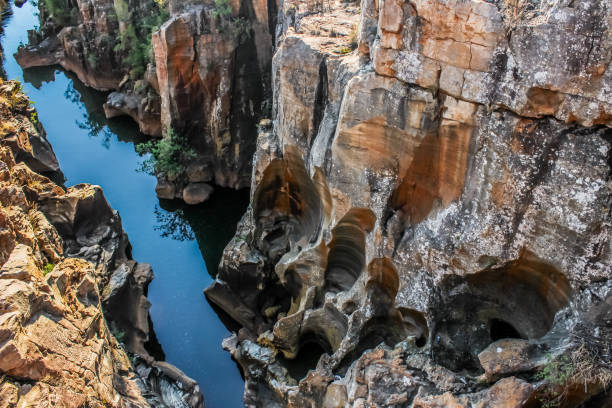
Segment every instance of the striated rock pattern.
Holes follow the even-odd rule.
[[[112,90],[104,107],[106,117],[128,115],[138,122],[143,133],[157,137],[167,136],[171,131],[184,137],[195,150],[196,158],[181,177],[171,177],[160,172],[157,191],[160,197],[169,199],[191,197],[191,183],[206,183],[239,189],[250,186],[251,165],[257,138],[256,123],[270,110],[271,88],[271,64],[277,7],[275,2],[248,0],[230,2],[231,15],[220,15],[214,0],[157,2],[152,0],[88,0],[64,5],[59,11],[70,16],[60,20],[40,2],[41,31],[30,33],[29,45],[20,48],[16,57],[22,68],[56,64],[76,73],[85,84],[101,90]],[[148,38],[149,20],[167,18],[166,22],[155,27],[152,38]],[[132,32],[136,32],[136,39],[123,50],[121,41],[129,39]],[[135,66],[130,66],[137,57],[144,59]],[[142,45],[150,43],[150,49]],[[191,205],[195,200],[187,199]]]
[[[153,274],[149,265],[131,260],[129,240],[122,229],[119,214],[109,206],[100,187],[81,184],[65,190],[46,177],[36,172],[34,168],[59,172],[56,159],[39,122],[33,120],[36,116],[17,82],[0,82],[0,119],[4,131],[0,143],[0,407],[30,406],[97,407],[200,407],[204,405],[197,383],[169,364],[156,360],[149,352],[155,342],[148,316],[149,303],[145,295]]]
[[[164,129],[170,129],[187,136],[198,153],[198,158],[190,165],[200,167],[199,172],[187,171],[185,183],[211,182],[216,185],[237,188],[250,186],[251,165],[257,136],[255,126],[262,114],[265,99],[270,96],[270,81],[272,46],[271,22],[275,19],[275,8],[273,2],[247,0],[231,2],[233,15],[218,17],[216,5],[211,1],[170,2],[171,17],[152,38],[157,78],[161,100],[161,122]],[[181,196],[180,190],[182,186],[178,182],[177,197]]]
[[[244,328],[223,343],[246,373],[246,406],[333,407],[522,407],[542,404],[608,406],[612,364],[609,345],[612,341],[611,159],[612,155],[612,7],[600,0],[542,2],[425,0],[364,0],[359,2],[280,1],[272,70],[274,98],[272,118],[261,122],[253,167],[251,205],[224,254],[216,281],[205,293]],[[562,380],[549,373],[562,365],[571,374]]]

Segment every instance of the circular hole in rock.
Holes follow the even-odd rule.
[[[290,359],[281,358],[283,364],[289,373],[291,377],[298,381],[306,377],[306,376],[311,369],[315,369],[320,358],[324,353],[329,352],[318,340],[312,339],[308,339],[303,342],[295,359],[288,360]]]
[[[415,341],[416,346],[420,348],[425,346],[427,344],[427,340],[424,336],[420,336],[422,337],[417,338],[416,343]]]
[[[492,342],[503,339],[510,338],[523,339],[524,337],[520,334],[516,328],[509,323],[501,319],[492,318],[489,323],[490,331],[490,337]]]
[[[552,326],[555,314],[568,304],[571,294],[571,287],[566,277],[552,265],[543,261],[527,250],[518,259],[496,268],[487,269],[467,276],[449,275],[442,280],[437,304],[431,305],[433,325],[432,344],[432,354],[436,362],[456,372],[467,372],[474,375],[483,372],[477,355],[493,342],[505,338],[537,339],[545,335]]]

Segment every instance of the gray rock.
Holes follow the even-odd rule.
[[[162,179],[158,179],[155,191],[158,198],[171,200],[176,198],[176,187],[174,183]]]

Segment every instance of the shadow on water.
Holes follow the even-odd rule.
[[[189,206],[179,201],[160,200],[160,206],[155,209],[158,224],[155,228],[162,236],[182,241],[196,239],[203,254],[208,254],[204,257],[209,274],[214,278],[224,249],[235,233],[237,224],[248,205],[249,199],[249,190],[235,190],[224,188],[217,188],[209,200],[198,206]]]

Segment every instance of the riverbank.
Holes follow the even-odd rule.
[[[68,185],[89,182],[99,185],[103,188],[110,203],[121,215],[124,227],[132,240],[132,255],[151,264],[156,275],[149,288],[148,297],[152,304],[150,313],[157,337],[162,346],[167,361],[177,366],[200,383],[209,407],[242,407],[241,395],[219,396],[215,383],[220,380],[234,388],[241,389],[243,384],[239,371],[232,359],[221,348],[221,340],[229,334],[201,292],[212,280],[203,257],[220,258],[220,249],[233,233],[233,227],[247,204],[248,196],[244,193],[226,192],[222,190],[211,198],[210,204],[187,209],[171,202],[160,202],[155,195],[155,178],[136,171],[142,158],[134,151],[134,143],[143,140],[130,120],[119,119],[105,120],[102,107],[106,94],[87,89],[77,79],[54,68],[44,68],[22,71],[12,56],[20,42],[27,42],[27,29],[36,26],[35,8],[27,3],[20,9],[14,8],[14,12],[4,23],[4,33],[2,39],[6,57],[4,64],[8,77],[24,79],[24,88],[37,107],[40,122],[45,125],[49,139],[55,150]],[[164,233],[187,230],[188,234],[168,235]],[[232,205],[219,205],[227,201]]]

